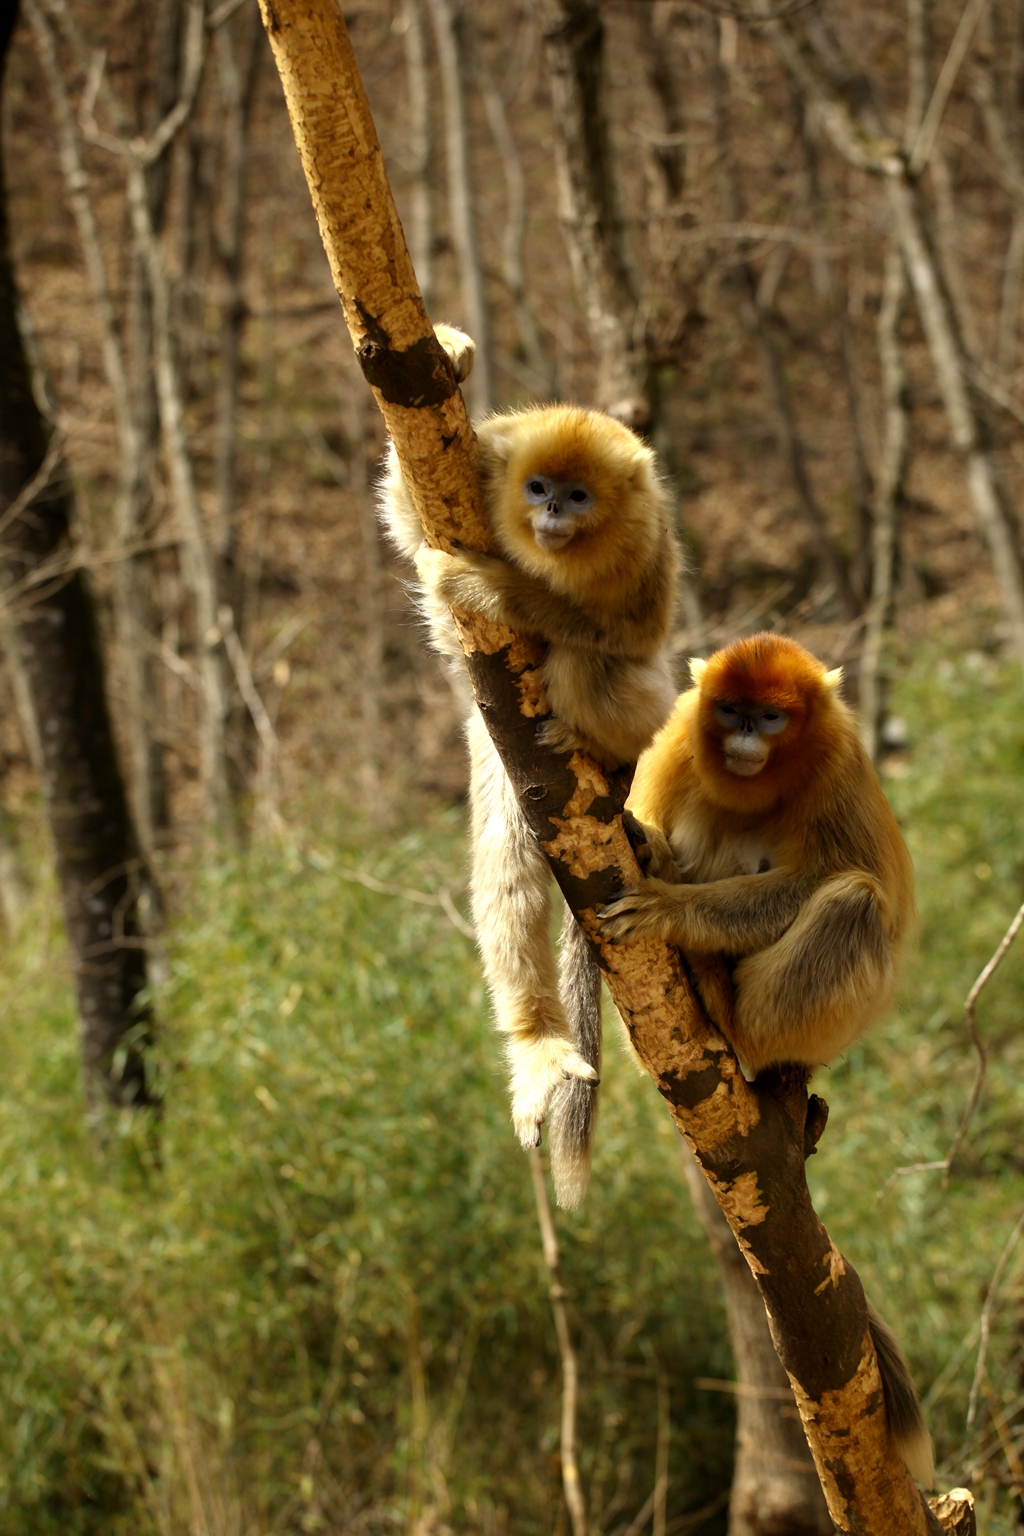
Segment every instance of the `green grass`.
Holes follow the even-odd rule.
[[[472,947],[438,910],[371,893],[342,872],[365,858],[379,879],[422,888],[459,878],[462,822],[451,815],[381,854],[322,832],[306,854],[267,847],[196,882],[172,943],[171,978],[159,997],[166,1096],[159,1169],[128,1133],[97,1161],[83,1133],[74,1031],[56,945],[7,1010],[0,1139],[6,1221],[0,1243],[0,1369],[3,1379],[1,1530],[73,1532],[209,1530],[410,1529],[417,1509],[456,1528],[549,1532],[558,1522],[558,1365],[527,1164],[510,1131],[501,1070]],[[634,1510],[653,1485],[657,1362],[673,1379],[672,1508],[705,1504],[728,1480],[729,1410],[692,1387],[692,1378],[729,1370],[713,1274],[680,1180],[673,1132],[646,1083],[612,1051],[594,1193],[582,1217],[560,1223],[584,1375],[584,1470],[598,1508],[621,1486]]]
[[[52,891],[45,887],[0,965],[5,1000],[0,1094],[0,1532],[227,1535],[294,1531],[565,1532],[558,1466],[559,1369],[527,1166],[510,1129],[500,1062],[471,945],[438,909],[371,892],[344,872],[359,865],[387,883],[424,890],[461,884],[463,821],[447,812],[394,841],[320,811],[289,846],[266,845],[203,874],[187,873],[158,1006],[166,1103],[157,1158],[144,1135],[123,1124],[99,1152],[84,1130],[74,1021]],[[899,688],[912,742],[901,775],[886,780],[918,865],[921,938],[898,1012],[815,1084],[831,1103],[830,1125],[809,1170],[818,1210],[904,1342],[928,1402],[947,1487],[976,1469],[988,1536],[1014,1529],[1007,1460],[991,1414],[1004,1414],[1008,1443],[1024,1429],[1021,1294],[1024,1242],[1008,1267],[995,1317],[979,1431],[967,1438],[965,1416],[981,1297],[1024,1199],[1021,1093],[1023,943],[1010,954],[978,1006],[992,1058],[984,1101],[948,1190],[936,1173],[911,1173],[878,1198],[896,1167],[945,1155],[974,1072],[961,1005],[1024,893],[1024,730],[1018,674],[971,657],[919,666]],[[728,1401],[692,1384],[731,1371],[714,1271],[679,1177],[676,1137],[652,1087],[610,1049],[592,1190],[582,1214],[557,1219],[581,1364],[583,1477],[594,1510],[620,1500],[612,1525],[636,1512],[653,1486],[658,1368],[671,1385],[670,1521],[709,1502],[728,1484],[732,1427]]]

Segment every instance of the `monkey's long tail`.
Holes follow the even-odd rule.
[[[931,1488],[934,1481],[934,1457],[931,1439],[926,1427],[921,1407],[907,1363],[897,1339],[875,1308],[868,1302],[869,1326],[879,1365],[888,1420],[893,1437],[912,1476],[925,1488]]]
[[[557,1090],[549,1112],[549,1155],[557,1204],[564,1209],[576,1209],[586,1193],[590,1174],[593,1131],[598,1102],[598,1085],[568,1076]],[[599,1074],[601,1061],[601,974],[584,934],[571,911],[566,907],[560,938],[559,987],[561,1001],[576,1049]]]

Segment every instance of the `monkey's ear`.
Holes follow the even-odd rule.
[[[707,669],[708,664],[706,660],[698,657],[693,657],[689,659],[688,664],[692,680],[695,686],[700,687]]]
[[[514,445],[515,431],[514,423],[501,418],[495,418],[480,424],[477,430],[479,439],[485,443],[487,450],[502,464],[506,464],[511,457]]]
[[[843,677],[843,669],[841,666],[827,672],[823,679],[824,686],[831,691],[836,690],[841,682]]]

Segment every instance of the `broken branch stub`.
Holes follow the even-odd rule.
[[[671,1108],[747,1258],[767,1305],[777,1348],[790,1376],[832,1517],[840,1530],[866,1536],[922,1536],[936,1527],[890,1439],[861,1282],[830,1242],[810,1203],[804,1172],[805,1138],[813,1145],[820,1115],[807,1135],[808,1104],[804,1072],[776,1073],[754,1086],[745,1081],[727,1044],[708,1024],[678,953],[650,939],[618,948],[599,942],[595,909],[641,876],[621,818],[631,774],[607,774],[581,753],[560,756],[537,744],[537,722],[549,711],[538,669],[544,653],[538,642],[469,614],[456,615],[479,708],[566,899],[590,938],[638,1053]],[[397,216],[365,94],[337,0],[259,0],[326,249],[360,364],[376,396],[429,542],[441,548],[456,541],[486,552],[493,548],[481,506],[473,435],[448,359],[433,337]]]

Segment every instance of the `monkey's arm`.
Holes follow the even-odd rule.
[[[760,874],[744,875],[702,884],[670,884],[656,878],[625,892],[605,907],[600,917],[603,936],[615,942],[642,936],[653,936],[680,947],[703,953],[723,952],[734,956],[756,952],[775,942],[789,927],[814,888],[813,880],[779,869]]]
[[[472,611],[490,619],[562,644],[615,655],[648,654],[651,646],[630,644],[630,627],[609,617],[608,625],[600,625],[567,597],[557,593],[504,560],[467,550],[452,554],[422,546],[416,556],[417,571],[425,587],[451,605]]]

